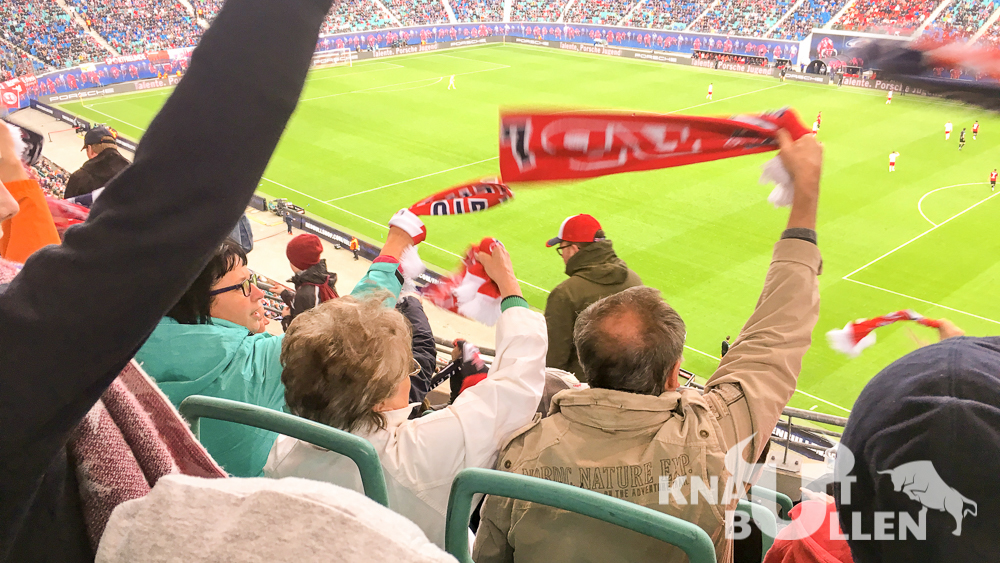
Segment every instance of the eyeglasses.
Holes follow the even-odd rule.
[[[559,255],[562,256],[564,250],[572,246],[575,246],[572,244],[568,244],[564,245],[556,246],[556,250]]]
[[[411,360],[415,366],[415,370],[410,373],[407,375],[411,378],[416,376],[420,374],[421,370],[422,369],[420,365],[415,359],[411,359]]]
[[[213,290],[209,292],[209,296],[213,296],[235,290],[240,289],[245,297],[249,297],[251,294],[251,286],[256,286],[258,279],[257,274],[251,274],[250,277],[239,284]]]

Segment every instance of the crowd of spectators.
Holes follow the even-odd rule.
[[[675,29],[682,30],[707,9],[712,0],[691,1],[687,0],[676,1],[668,0],[648,0],[643,6],[632,14],[631,18],[624,23],[628,26],[650,28]]]
[[[4,38],[17,45],[22,49],[54,67],[67,67],[107,55],[107,51],[102,48],[90,34],[75,22],[73,17],[53,0],[12,1],[0,2],[0,19],[3,19]]]
[[[192,0],[191,3],[195,10],[196,16],[203,19],[207,22],[212,22],[225,1],[223,0]]]
[[[735,0],[731,2],[722,2],[690,27],[690,31],[701,31],[711,33],[722,33],[760,37],[765,35],[790,6],[789,2],[778,0]]]
[[[940,4],[940,0],[915,0],[911,2],[905,2],[901,0],[872,0],[855,2],[834,25],[835,29],[895,35],[911,35],[933,11]]]
[[[566,4],[565,0],[515,0],[511,12],[511,22],[518,22],[527,21],[556,22],[561,16]]]
[[[335,2],[332,7],[323,25],[321,33],[326,34],[353,31],[362,31],[392,26],[391,18],[372,0],[358,0],[351,2]]]
[[[452,0],[451,5],[457,21],[474,23],[485,22],[503,22],[504,0]]]
[[[6,81],[17,76],[30,73],[36,73],[47,68],[43,63],[31,57],[25,52],[14,45],[5,39],[0,39],[0,80]]]
[[[404,25],[440,24],[449,22],[448,14],[440,0],[390,0],[382,2],[400,21]]]
[[[37,163],[33,166],[33,170],[37,177],[38,182],[43,191],[47,194],[60,199],[64,196],[66,185],[70,177],[70,173],[47,158],[42,156]]]
[[[771,37],[777,39],[783,39],[799,41],[803,39],[810,33],[812,29],[821,27],[827,23],[843,8],[847,0],[806,0],[776,28]]]
[[[1000,48],[1000,20],[996,21],[983,34],[978,41],[979,44],[996,48]]]
[[[80,14],[88,26],[102,36],[111,46],[122,54],[137,54],[152,50],[186,47],[196,45],[203,31],[196,21],[196,16],[188,12],[185,6],[176,0],[69,0],[69,4]]]
[[[579,0],[570,7],[565,16],[564,21],[572,23],[604,24],[615,25],[625,17],[636,3],[636,0]]]
[[[924,36],[929,36],[934,40],[949,42],[969,39],[983,26],[992,14],[1000,5],[1000,0],[955,0],[952,4],[948,5],[925,32]]]

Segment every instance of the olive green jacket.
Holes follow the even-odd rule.
[[[603,298],[642,284],[641,280],[614,252],[611,241],[600,241],[587,246],[571,257],[566,265],[566,274],[570,277],[555,288],[548,297],[545,314],[548,330],[549,346],[546,358],[547,367],[560,369],[574,374],[583,382],[586,377],[582,374],[573,340],[573,331],[578,315],[590,305]]]

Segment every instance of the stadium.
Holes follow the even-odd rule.
[[[200,477],[299,477],[352,489],[399,513],[357,516],[369,526],[399,526],[406,537],[352,556],[359,562],[414,556],[422,542],[441,560],[602,560],[741,561],[930,561],[928,553],[982,554],[977,528],[987,525],[996,488],[965,476],[958,459],[981,460],[949,443],[990,439],[994,391],[956,366],[976,357],[975,377],[997,377],[1000,304],[990,297],[999,275],[995,189],[1000,119],[982,105],[892,76],[861,52],[873,43],[897,49],[951,44],[993,56],[1000,40],[1000,3],[967,1],[711,0],[369,0],[333,3],[313,39],[295,39],[295,64],[272,58],[263,44],[314,19],[317,1],[288,2],[297,17],[252,18],[241,14],[283,12],[264,0],[126,0],[30,0],[0,4],[10,25],[0,44],[0,101],[41,155],[29,160],[38,198],[10,190],[21,210],[4,224],[3,256],[12,273],[4,311],[32,312],[12,300],[31,291],[15,281],[59,256],[42,243],[15,257],[16,219],[45,206],[64,248],[101,263],[86,233],[119,232],[121,241],[147,228],[113,211],[204,178],[219,181],[191,207],[150,203],[177,244],[131,249],[157,256],[206,228],[202,245],[224,229],[242,250],[207,248],[186,262],[156,315],[117,364],[106,354],[116,382],[74,415],[122,427],[124,449],[137,449],[108,393],[119,387],[140,397],[157,392],[167,419],[191,423],[182,440],[197,452],[182,458],[149,403],[145,433],[163,442],[176,474]],[[709,116],[740,127],[785,108],[793,109],[805,134],[780,150],[797,198],[802,187],[790,157],[822,144],[818,207],[803,230],[799,198],[786,211],[768,201],[773,186],[761,178],[780,146],[773,130],[762,150],[609,173],[516,181],[504,165],[509,115],[620,119],[650,127],[676,122],[697,130]],[[165,518],[155,472],[130,451],[148,485],[106,497],[82,493],[89,560],[187,560],[194,548],[177,541],[157,558],[134,535],[143,518]],[[812,494],[834,493],[845,448],[871,505],[895,515],[900,530],[923,508],[925,541],[855,542],[879,517],[869,509],[836,549],[836,526],[801,533]],[[573,304],[566,335],[571,364],[553,362],[555,309],[574,279],[573,254],[610,246],[637,281]],[[57,447],[84,486],[118,490],[117,449],[93,462],[106,435],[68,423]],[[365,404],[392,362],[393,320],[365,308],[366,284],[387,291],[404,321],[409,393]],[[56,560],[36,544],[73,519],[46,523],[20,514],[13,491],[0,560]],[[452,187],[502,185],[513,197],[464,212],[413,213],[419,203]],[[936,504],[915,493],[884,501],[903,464],[933,458],[932,477],[963,500]],[[658,433],[625,428],[614,415],[593,428],[573,418],[571,407],[618,408],[623,418],[661,408],[614,394],[673,401]],[[977,65],[928,65],[925,78],[954,91],[996,91],[995,62]],[[608,384],[589,363],[602,354],[633,371],[675,348],[664,380],[638,392],[628,380]],[[96,158],[93,138],[132,161],[79,199],[70,176]],[[631,284],[658,290],[671,332],[612,298]],[[666,493],[695,500],[702,477],[747,486],[711,516]],[[242,296],[260,304],[243,323],[215,311],[177,312],[208,281],[203,304]],[[211,384],[197,367],[216,338],[182,328],[235,325]],[[950,362],[925,369],[957,378],[947,390],[920,382],[914,362],[937,351]],[[578,323],[606,302],[618,325],[601,345],[584,346],[603,322]],[[149,163],[170,146],[180,155],[161,164],[162,181],[136,185],[146,145]],[[253,192],[234,231],[217,193],[239,191]],[[489,322],[466,307],[462,292],[477,274],[471,294],[492,309]],[[600,221],[582,240],[568,238],[577,213]],[[950,400],[978,423],[938,421]],[[750,514],[757,540],[722,532]],[[529,387],[532,360],[544,376],[545,394],[522,396]],[[210,153],[235,163],[246,143],[246,166],[195,165]],[[260,36],[225,51],[226,32],[240,29]],[[171,494],[196,499],[200,485],[169,480]],[[418,247],[423,266],[415,277],[399,248]],[[850,508],[827,499],[834,518],[846,533]],[[444,447],[445,423],[453,424],[466,450]],[[351,355],[357,341],[380,337],[361,346],[382,368]],[[95,274],[82,271],[74,280],[100,292]],[[678,482],[677,463],[695,465],[687,485]],[[345,420],[329,413],[338,408],[375,417]],[[503,243],[478,247],[494,258],[468,254],[486,236]],[[266,107],[291,112],[286,123],[263,114]],[[330,537],[323,548],[343,550],[349,537]],[[317,504],[343,502],[332,485]],[[224,123],[244,133],[207,137]],[[304,281],[323,255],[321,281]],[[388,403],[413,414],[394,423]],[[818,543],[831,559],[804,558]],[[299,541],[284,532],[271,538],[278,546]],[[242,58],[242,75],[219,65]],[[333,527],[342,520],[301,509]],[[319,348],[295,361],[295,345]],[[331,379],[305,384],[298,371]],[[733,453],[757,471],[730,466]],[[268,491],[295,497],[279,480]],[[348,308],[363,312],[352,331]],[[9,447],[41,438],[12,436]],[[865,462],[876,476],[859,477]]]

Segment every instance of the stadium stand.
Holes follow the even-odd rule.
[[[711,2],[706,0],[697,1],[648,0],[641,10],[635,11],[625,25],[636,27],[672,29],[682,30],[707,9]]]
[[[389,10],[393,12],[403,25],[414,25],[447,23],[449,19],[444,7],[439,0],[390,0],[384,3]]]
[[[512,8],[511,17],[511,21],[542,21],[555,22],[560,18],[567,2],[559,0],[550,1],[542,0],[517,0]]]
[[[565,17],[566,22],[616,25],[632,8],[636,2],[632,0],[581,0],[571,6]]]
[[[36,57],[56,67],[69,67],[81,62],[105,56],[107,52],[84,30],[75,24],[72,17],[53,0],[33,0],[26,2],[0,2],[0,18],[5,20],[5,38]]]
[[[499,22],[503,20],[503,0],[454,0],[451,3],[456,19],[460,22]]]
[[[321,33],[328,34],[351,31],[362,31],[393,26],[391,18],[370,0],[360,0],[355,2],[340,2],[334,3],[323,25]]]
[[[991,25],[980,38],[978,42],[983,45],[996,47],[1000,47],[1000,20],[999,20]]]
[[[690,31],[699,31],[715,33],[729,33],[746,36],[763,36],[777,21],[790,5],[787,1],[776,0],[736,0],[732,2],[721,2],[710,12],[690,27]]]
[[[17,76],[40,71],[46,69],[45,65],[30,57],[23,51],[5,39],[0,39],[0,79],[4,80],[8,80]]]
[[[58,198],[62,197],[65,191],[65,185],[70,175],[70,173],[45,157],[41,157],[39,161],[33,166],[33,170],[37,174],[39,184],[43,191],[50,195]]]
[[[193,0],[192,4],[198,17],[204,19],[208,22],[213,21],[218,11],[222,7],[224,0]]]
[[[803,39],[810,33],[812,29],[821,27],[829,22],[846,4],[846,0],[805,0],[770,36],[777,39],[785,39],[798,41]]]
[[[838,22],[833,25],[834,29],[838,29],[895,35],[907,35],[914,32],[939,4],[939,0],[915,0],[909,3],[902,4],[895,0],[874,0],[870,2],[857,2],[851,6]]]
[[[69,0],[91,28],[98,33],[114,48],[122,54],[135,54],[150,50],[194,46],[204,30],[195,22],[195,16],[187,12],[186,8],[175,0],[89,0]]]
[[[948,5],[945,9],[932,24],[925,34],[936,40],[950,41],[970,38],[984,25],[991,15],[1000,5],[1000,0],[988,0],[984,1],[970,0],[957,0],[952,4]]]

